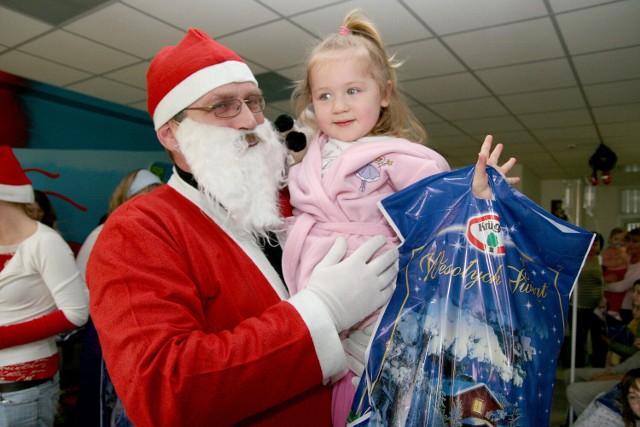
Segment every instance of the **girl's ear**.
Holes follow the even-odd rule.
[[[381,107],[388,107],[390,103],[391,93],[393,87],[392,84],[391,80],[388,80],[383,91],[381,101]]]

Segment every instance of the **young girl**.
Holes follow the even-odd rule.
[[[609,238],[609,246],[602,251],[602,265],[604,269],[603,274],[605,283],[615,282],[623,279],[629,263],[629,257],[626,250],[626,231],[620,227],[616,227],[611,230]],[[623,292],[612,292],[606,291],[605,296],[608,303],[608,314],[615,317],[619,317],[621,306],[625,293]]]
[[[633,295],[633,285],[635,281],[640,279],[640,227],[637,227],[627,232],[625,239],[626,245],[626,250],[629,257],[629,264],[622,280],[610,282],[605,282],[605,291],[614,292],[624,292],[625,295],[620,308],[620,316],[624,322],[629,322],[631,318],[631,311]]]
[[[622,416],[625,427],[634,427],[640,424],[639,422],[640,418],[640,368],[628,370],[621,381],[622,385]]]
[[[289,172],[289,187],[294,216],[288,219],[288,233],[283,255],[283,273],[292,295],[304,288],[314,268],[341,234],[347,240],[347,253],[375,235],[385,235],[388,241],[385,249],[400,242],[376,205],[378,201],[428,176],[450,170],[446,160],[439,154],[423,145],[427,134],[404,102],[398,89],[396,70],[399,64],[390,58],[374,25],[357,9],[346,16],[338,33],[329,35],[311,52],[306,65],[306,77],[299,82],[293,96],[297,116],[316,132],[301,163],[293,166]],[[345,426],[355,390],[352,380],[354,373],[350,372],[333,385],[332,417],[335,426]],[[490,156],[491,138],[487,137],[483,145],[476,171],[483,174],[486,190],[486,161],[496,165],[502,148],[499,144]],[[510,159],[500,170],[505,173],[514,165],[516,159]],[[365,320],[361,326],[372,323],[376,318]],[[517,182],[517,178],[508,178],[509,183]]]
[[[587,407],[580,415],[574,424],[575,427],[599,427],[603,426],[614,427],[635,427],[640,426],[640,368],[634,368],[628,370],[624,375],[619,383],[609,391],[599,394]]]

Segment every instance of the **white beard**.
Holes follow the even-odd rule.
[[[176,134],[180,150],[198,183],[200,192],[213,212],[219,211],[221,206],[226,212],[225,225],[236,231],[246,231],[258,239],[266,237],[268,232],[283,231],[284,224],[280,211],[278,194],[285,182],[285,171],[286,149],[267,120],[252,131],[243,131],[205,124],[186,118],[180,125]],[[250,147],[247,141],[255,141],[254,137],[260,139],[256,146]]]

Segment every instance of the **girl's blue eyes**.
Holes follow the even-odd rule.
[[[346,90],[346,93],[349,95],[354,95],[359,93],[360,91],[360,89],[356,88],[350,88]],[[329,94],[323,94],[318,97],[319,99],[325,101],[331,99],[331,95]]]

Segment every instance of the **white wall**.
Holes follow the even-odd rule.
[[[540,181],[541,194],[540,205],[549,211],[551,200],[558,199],[565,199],[567,194],[571,201],[569,206],[565,208],[572,223],[579,225],[583,228],[601,233],[606,240],[612,228],[624,225],[625,217],[640,217],[640,212],[636,215],[621,215],[621,191],[626,188],[640,188],[640,175],[618,173],[617,178],[614,172],[612,184],[605,185],[601,182],[593,187],[585,178],[578,184],[577,180],[566,181],[562,180],[544,180]],[[585,188],[595,190],[595,205],[591,211],[584,208]],[[579,187],[581,191],[578,197],[577,191]],[[575,205],[579,202],[580,206]]]
[[[522,165],[516,164],[508,176],[518,177],[522,178],[519,183],[513,185],[514,188],[522,193],[536,203],[540,205],[541,198],[540,185],[540,181],[536,175],[532,173],[529,169]]]
[[[624,221],[633,218],[640,222],[640,214],[621,214],[621,191],[630,188],[640,188],[640,173],[628,173],[621,170],[614,170],[611,184],[604,184],[601,179],[598,185],[592,186],[589,181],[589,177],[584,177],[578,185],[578,180],[541,180],[522,165],[516,164],[509,175],[521,177],[521,182],[512,187],[521,192],[547,211],[551,211],[551,200],[564,200],[568,197],[570,201],[569,206],[564,206],[571,222],[583,228],[601,233],[606,241],[612,228],[626,225]],[[585,189],[593,191],[595,195],[595,204],[593,209],[584,209]],[[580,187],[580,197],[576,194]],[[580,210],[576,205],[579,201]]]

